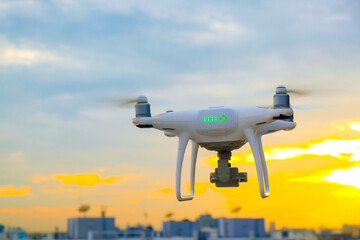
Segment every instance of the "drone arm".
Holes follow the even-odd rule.
[[[282,130],[291,130],[295,128],[297,123],[285,120],[275,120],[269,124],[259,129],[257,133],[259,135],[263,135],[271,133]]]
[[[189,136],[186,134],[180,134],[179,137],[178,155],[177,159],[176,180],[176,194],[177,198],[179,201],[183,201],[192,200],[194,196],[195,176],[195,169],[197,156],[199,145],[193,141],[192,142],[192,147],[191,168],[191,177],[190,181],[191,185],[190,195],[182,196],[181,193],[181,178],[183,161],[187,144],[189,140]]]
[[[270,195],[269,188],[268,175],[267,168],[263,151],[261,139],[261,135],[257,134],[256,130],[249,128],[245,129],[245,134],[250,144],[254,158],[256,166],[258,178],[259,183],[260,193],[263,198],[264,198]],[[265,190],[264,187],[264,183],[265,185]]]
[[[137,126],[152,125],[154,123],[154,119],[156,118],[150,117],[135,117],[137,118],[133,118],[132,121],[135,126]]]

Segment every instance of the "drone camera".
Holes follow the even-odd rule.
[[[247,173],[245,172],[238,172],[238,168],[234,167],[229,168],[229,170],[230,175],[227,181],[224,181],[220,180],[219,175],[219,169],[217,168],[214,170],[216,171],[210,174],[210,182],[215,184],[216,187],[239,187],[239,183],[242,182],[247,182]]]
[[[238,168],[234,167],[231,167],[231,163],[230,165],[229,161],[231,158],[231,151],[219,151],[218,154],[219,159],[218,162],[218,168],[216,168],[214,172],[210,174],[210,181],[211,183],[215,183],[216,187],[238,187],[240,182],[247,182],[247,173],[245,172],[238,172]]]

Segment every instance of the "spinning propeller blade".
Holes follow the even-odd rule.
[[[300,89],[287,89],[287,93],[292,94],[299,96],[307,96],[312,94],[314,92],[310,90]]]
[[[132,104],[137,102],[137,97],[122,98],[118,97],[114,97],[110,98],[104,99],[106,100],[104,101],[111,105],[115,107],[124,108],[132,107],[131,106]]]
[[[283,86],[278,86],[275,91],[275,94],[280,93],[284,94],[288,94],[292,97],[302,97],[311,95],[315,95],[317,93],[321,91],[319,90],[300,88],[296,88],[290,89]],[[291,108],[303,110],[306,110],[318,108],[323,107],[320,105],[291,105]],[[262,105],[262,107],[271,108],[275,107],[272,105]],[[270,90],[266,90],[267,93],[270,93]],[[273,93],[273,89],[271,92]]]

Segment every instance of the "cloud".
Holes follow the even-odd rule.
[[[21,162],[25,161],[24,153],[20,151],[18,152],[16,152],[10,153],[10,160],[16,162]]]
[[[174,192],[173,188],[162,188],[158,190],[160,193],[167,194],[174,194]]]
[[[284,160],[304,157],[304,156],[308,155],[319,156],[329,156],[337,158],[342,160],[355,161],[360,161],[360,139],[346,140],[325,139],[322,142],[310,144],[310,147],[299,148],[286,146],[282,147],[278,147],[265,150],[265,154],[266,160]],[[247,157],[247,161],[253,161],[253,157],[250,153]]]
[[[32,179],[34,183],[39,183],[56,180],[60,180],[61,181],[63,185],[71,185],[80,186],[93,187],[99,184],[113,184],[117,181],[123,182],[126,181],[130,181],[137,180],[142,178],[142,175],[136,174],[132,174],[116,176],[102,177],[99,174],[95,173],[83,173],[85,174],[64,175],[60,174],[46,177],[47,176],[36,176]]]
[[[360,122],[349,122],[348,124],[351,129],[355,131],[360,131]]]
[[[356,131],[360,131],[360,121],[350,121],[345,124],[344,123],[340,125],[335,125],[333,126],[337,128],[337,129],[341,131],[345,131],[346,129],[346,124],[351,130]]]
[[[16,64],[23,65],[32,65],[49,62],[58,61],[57,57],[52,54],[48,52],[38,50],[22,49],[18,49],[10,47],[0,50],[0,65],[12,65]]]
[[[45,47],[36,43],[30,43],[27,41],[20,41],[17,43],[7,40],[7,38],[0,38],[0,66],[25,66],[32,67],[41,65],[44,66],[56,66],[61,68],[84,69],[87,67],[86,61],[76,58],[73,54],[74,50],[64,46],[60,49],[52,47],[50,51],[50,47]]]
[[[95,186],[100,183],[105,184],[109,184],[119,179],[118,177],[112,176],[106,178],[102,178],[97,174],[79,174],[75,175],[61,175],[54,177],[57,179],[63,182],[64,185],[69,185],[88,186]]]
[[[330,23],[332,23],[345,22],[350,20],[350,16],[347,14],[333,14],[325,18],[325,22]]]
[[[334,183],[351,186],[360,189],[360,166],[354,166],[349,168],[333,169],[329,169],[321,171],[320,169],[316,171],[312,171],[312,174],[307,173],[307,176],[296,176],[300,173],[294,173],[289,174],[288,181],[292,182],[325,183]],[[346,193],[342,191],[338,191],[337,193],[341,192],[344,196]]]
[[[351,161],[355,162],[360,161],[360,139],[341,140],[337,139],[324,139],[323,141],[309,144],[307,147],[301,147],[283,146],[271,148],[265,148],[264,151],[266,160],[269,161],[289,160],[293,159],[302,158],[306,156],[330,156],[342,160]],[[236,153],[232,155],[230,162],[231,164],[235,164],[241,162],[241,161],[250,162],[254,161],[252,153],[248,154],[244,157]],[[212,166],[217,166],[218,157],[214,156],[210,156],[203,159],[203,161],[207,162]]]
[[[266,161],[277,161],[297,159],[303,158],[307,156],[322,157],[329,156],[340,160],[352,162],[360,162],[360,139],[338,139],[326,138],[319,142],[315,142],[308,144],[304,147],[282,146],[270,148],[264,148],[265,157]],[[235,152],[231,157],[230,164],[236,164],[240,162],[254,162],[254,158],[251,152],[244,156],[240,155]],[[211,166],[217,166],[218,156],[209,156],[202,159],[203,161]],[[358,126],[358,122],[351,124],[350,122],[349,124],[353,130],[356,130]],[[341,128],[339,129],[343,131],[346,129]]]
[[[328,175],[322,178],[324,180],[331,182],[347,185],[349,185],[357,188],[360,189],[360,166],[357,166],[346,169],[342,169],[334,170]]]
[[[205,46],[213,44],[222,44],[237,43],[242,42],[249,39],[248,33],[245,28],[238,23],[229,21],[211,20],[198,29],[185,30],[177,32],[175,35],[176,37],[175,41],[179,41],[182,43],[190,44],[188,43],[194,44],[198,46]]]
[[[13,185],[7,185],[3,186],[0,186],[0,196],[17,196],[26,195],[30,195],[31,186],[24,186],[16,187]]]
[[[71,214],[76,212],[77,206],[64,206],[60,207],[56,206],[56,207],[43,206],[35,205],[37,206],[21,207],[15,207],[1,208],[0,211],[1,214],[9,214],[13,215],[18,214],[28,217],[31,217],[28,219],[35,218],[53,219],[56,218],[65,218],[71,216]]]

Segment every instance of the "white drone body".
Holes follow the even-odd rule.
[[[274,108],[270,108],[247,106],[219,106],[213,107],[192,109],[175,112],[171,111],[151,117],[150,111],[150,107],[145,96],[140,96],[137,101],[136,108],[136,118],[133,119],[133,124],[141,128],[154,128],[163,131],[166,136],[171,137],[179,136],[176,176],[176,196],[179,201],[191,200],[194,196],[195,180],[195,169],[199,145],[209,150],[217,151],[219,156],[218,167],[215,172],[210,174],[210,181],[216,184],[217,187],[235,187],[239,186],[239,182],[247,182],[247,177],[246,173],[239,173],[237,168],[232,168],[228,162],[231,157],[231,151],[239,148],[249,141],[256,165],[261,197],[265,198],[270,194],[267,168],[261,139],[262,135],[268,134],[281,130],[291,130],[295,128],[296,124],[293,120],[293,111],[289,103],[289,96],[286,91],[285,87],[279,86],[274,97]],[[181,177],[184,154],[189,140],[191,140],[192,144],[190,183],[190,195],[183,196],[181,193]]]

